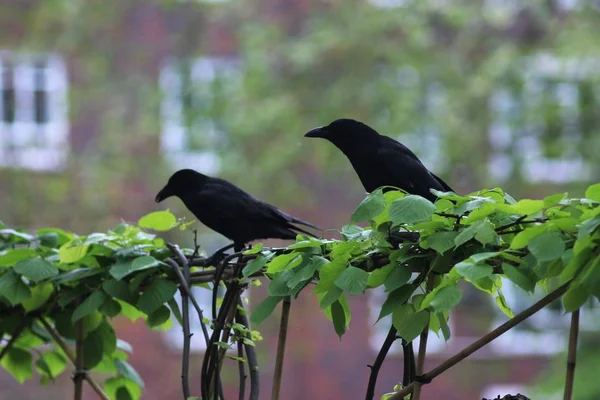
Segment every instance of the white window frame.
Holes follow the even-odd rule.
[[[62,57],[54,53],[18,53],[0,50],[0,166],[7,167],[23,168],[38,171],[55,171],[63,169],[66,165],[68,154],[70,150],[67,101],[68,85],[67,67]],[[3,71],[9,63],[13,69],[12,84],[15,95],[15,112],[14,121],[10,122],[4,121],[3,90],[4,84]],[[47,119],[44,123],[35,122],[34,94],[37,89],[45,92]],[[40,60],[45,61],[43,87],[36,87],[35,78],[36,70],[35,63]]]
[[[527,181],[534,183],[541,182],[564,183],[575,181],[586,181],[591,178],[592,168],[589,162],[585,162],[574,148],[571,155],[566,155],[560,158],[547,158],[543,156],[536,132],[536,121],[531,121],[520,127],[528,132],[525,136],[517,137],[517,133],[512,131],[509,122],[512,113],[523,105],[518,100],[512,99],[506,88],[500,87],[491,95],[489,107],[493,118],[488,131],[488,140],[492,149],[488,163],[488,172],[497,182],[506,182],[510,177],[514,168],[513,159],[509,153],[513,148],[518,150],[521,163],[520,175]],[[588,77],[597,69],[599,62],[594,60],[560,59],[546,53],[541,53],[526,61],[524,90],[527,94],[521,97],[533,100],[528,105],[535,105],[540,89],[539,84],[546,79],[565,80],[557,84],[556,97],[564,114],[563,120],[576,117],[579,109],[570,105],[577,104],[577,82]],[[573,133],[569,135],[569,143],[575,144],[581,137]]]
[[[160,72],[160,86],[163,94],[161,105],[162,130],[160,140],[160,149],[170,163],[177,169],[182,168],[191,168],[207,174],[215,174],[221,169],[221,159],[213,147],[203,151],[191,151],[186,144],[190,133],[184,122],[184,113],[182,101],[180,97],[182,90],[182,79],[178,71],[179,59],[169,58],[162,64]],[[201,57],[191,61],[191,80],[198,90],[204,90],[219,76],[225,77],[229,80],[234,80],[233,84],[240,87],[241,69],[237,58],[213,57]],[[215,140],[220,136],[226,136],[227,132],[220,130],[216,122],[210,118],[198,120],[198,126],[193,128]],[[203,92],[204,95],[210,97],[211,93]]]

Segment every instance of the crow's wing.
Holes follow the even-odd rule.
[[[397,186],[409,193],[416,194],[429,198],[436,198],[431,194],[430,189],[434,189],[442,191],[453,191],[448,185],[428,170],[414,153],[405,146],[395,140],[385,136],[381,136],[382,139],[377,150],[377,158],[384,171]]]

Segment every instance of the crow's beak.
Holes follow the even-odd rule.
[[[326,128],[324,127],[318,127],[311,130],[304,135],[305,137],[314,138],[325,138],[327,133]]]
[[[156,203],[159,203],[165,199],[171,196],[172,196],[172,194],[169,189],[168,186],[166,186],[156,195],[155,199]]]

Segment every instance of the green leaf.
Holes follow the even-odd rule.
[[[50,297],[54,291],[53,285],[49,283],[37,285],[31,289],[31,297],[28,299],[23,301],[22,305],[27,313],[38,308],[45,304]]]
[[[490,221],[486,219],[482,221],[477,230],[475,234],[475,239],[483,244],[496,243],[498,236],[493,226]]]
[[[395,269],[394,267],[387,276],[384,284],[386,291],[392,291],[402,286],[407,283],[411,276],[409,269],[401,265],[395,265]]]
[[[110,275],[114,277],[115,279],[120,280],[128,275],[133,272],[132,265],[134,263],[130,260],[126,261],[119,261],[112,266],[109,271]]]
[[[512,239],[510,247],[512,249],[519,249],[527,246],[530,240],[546,231],[546,227],[542,225],[538,225],[540,226],[535,226],[527,228],[521,232],[520,232]]]
[[[475,262],[468,259],[455,265],[454,268],[460,275],[467,279],[471,281],[476,281],[483,278],[488,277],[493,274],[493,267],[489,265]]]
[[[442,232],[436,232],[426,238],[425,241],[428,247],[433,249],[440,254],[442,254],[448,250],[454,247],[456,238],[459,232],[451,231],[444,231]]]
[[[133,260],[131,268],[133,272],[134,271],[146,270],[147,269],[154,268],[162,264],[162,262],[158,260],[151,256],[141,256]]]
[[[7,271],[2,275],[0,277],[0,294],[14,306],[28,300],[31,296],[31,289],[22,281],[21,276],[17,274],[11,269]]]
[[[84,258],[85,257],[90,246],[90,244],[78,245],[72,245],[72,241],[61,246],[59,250],[59,254],[60,262],[66,264],[74,263]]]
[[[71,321],[74,324],[80,319],[91,313],[99,308],[103,305],[107,298],[102,290],[95,291],[89,296],[77,307],[73,313]]]
[[[458,304],[462,298],[462,292],[456,285],[452,285],[443,287],[439,290],[432,291],[431,293],[427,295],[421,306],[421,310],[423,310],[423,305],[427,303],[433,308],[436,313],[441,313],[445,311],[448,311]]]
[[[564,193],[559,193],[548,196],[543,199],[544,207],[548,208],[557,204],[558,204],[569,195],[566,192]]]
[[[515,211],[521,214],[534,214],[544,209],[545,205],[543,200],[535,200],[525,199],[519,201],[511,206]]]
[[[395,200],[390,206],[389,213],[391,221],[395,224],[412,224],[430,219],[435,211],[435,205],[428,200],[420,196],[414,195],[409,195],[403,198]]]
[[[145,319],[145,314],[132,305],[126,302],[119,300],[118,301],[121,306],[122,310],[121,309],[121,314],[127,318],[132,322],[136,322],[139,318]]]
[[[338,287],[346,291],[351,294],[358,294],[363,292],[367,288],[368,276],[368,272],[358,268],[351,266],[349,266],[337,277],[334,283]]]
[[[395,310],[392,315],[392,320],[393,326],[398,330],[398,335],[408,342],[414,340],[423,330],[429,320],[429,311],[424,311],[414,312],[412,306],[406,305]]]
[[[252,246],[252,248],[243,252],[244,255],[250,255],[257,254],[261,252],[264,246],[263,243],[256,243],[256,244]]]
[[[142,294],[137,303],[137,307],[148,315],[149,315],[173,297],[177,290],[177,285],[170,281],[163,279],[156,279]]]
[[[156,310],[147,316],[146,324],[150,327],[155,327],[162,324],[167,321],[170,317],[170,312],[169,308],[163,305]]]
[[[9,267],[14,265],[18,262],[24,260],[34,257],[37,255],[36,249],[30,248],[17,248],[1,251],[0,252],[0,266],[5,267]]]
[[[315,288],[315,293],[323,293],[327,292],[334,286],[334,282],[337,278],[346,268],[347,261],[346,259],[338,258],[333,261],[322,266],[322,267],[319,271],[319,280]]]
[[[141,377],[129,363],[124,360],[115,360],[115,365],[119,376],[129,379],[135,382],[138,386],[142,388],[145,386],[143,381]]]
[[[331,306],[331,313],[335,331],[341,341],[341,339],[346,329],[346,315],[342,306],[339,301],[335,301]]]
[[[598,183],[592,185],[588,187],[585,193],[585,198],[599,202],[600,202],[600,183]]]
[[[319,304],[321,309],[326,309],[326,308],[331,306],[333,303],[339,299],[343,292],[344,291],[336,286],[335,286],[330,290],[319,300]]]
[[[105,271],[100,268],[79,268],[60,274],[53,278],[48,280],[57,284],[62,284],[79,280],[90,277],[96,275],[100,274]]]
[[[120,376],[107,379],[104,383],[104,389],[107,395],[110,399],[119,400],[139,400],[142,392],[142,388],[134,381],[124,377]]]
[[[57,352],[53,351],[51,352],[40,353],[38,360],[36,360],[36,369],[39,374],[47,377],[53,380],[58,376],[65,370],[67,366],[67,359]]]
[[[110,296],[117,299],[130,303],[136,302],[136,299],[134,295],[132,295],[128,288],[128,284],[126,282],[118,280],[106,280],[102,285],[102,289]]]
[[[454,241],[455,247],[458,247],[472,239],[473,239],[483,223],[483,221],[479,221],[469,226],[461,231],[456,237]]]
[[[351,223],[364,222],[368,222],[374,219],[384,211],[386,206],[386,203],[381,189],[377,189],[368,195],[359,205],[353,213],[351,217]]]
[[[585,287],[581,285],[572,284],[562,298],[564,307],[566,312],[572,312],[579,309],[585,303],[589,296],[589,294]]]
[[[104,315],[110,318],[116,317],[121,311],[121,306],[119,302],[111,298],[107,298],[103,305],[100,307],[99,311]]]
[[[406,284],[396,289],[389,293],[387,298],[383,304],[380,311],[377,321],[381,320],[384,317],[392,313],[395,309],[404,305],[416,289],[412,284]]]
[[[250,319],[253,325],[259,325],[273,312],[277,305],[284,297],[278,296],[269,296],[262,301],[253,311]]]
[[[496,296],[495,301],[498,306],[505,315],[510,318],[514,318],[514,315],[505,298],[502,293],[498,290],[498,295]]]
[[[519,269],[509,264],[503,263],[502,267],[504,274],[509,279],[524,290],[533,293],[534,289],[535,289],[536,281],[526,274]]]
[[[302,255],[295,252],[291,252],[293,253],[283,254],[276,257],[266,264],[267,265],[266,272],[269,273],[276,273],[291,269],[299,265],[302,261]]]
[[[152,212],[140,218],[138,222],[139,226],[146,229],[150,229],[158,231],[167,231],[178,225],[177,224],[177,218],[168,210]]]
[[[17,263],[14,268],[15,272],[16,272],[30,279],[35,282],[38,282],[42,280],[56,276],[59,272],[57,268],[51,263],[43,259],[39,258],[31,258],[33,259],[23,260]]]
[[[244,278],[248,278],[248,277],[262,269],[266,263],[268,259],[264,256],[260,255],[258,256],[244,267],[242,271]]]
[[[24,383],[28,379],[32,378],[33,374],[33,369],[32,365],[33,361],[32,356],[30,352],[16,347],[12,347],[7,352],[1,361],[2,367],[20,383]]]
[[[311,259],[306,259],[304,263],[308,264],[304,266],[301,265],[293,270],[294,274],[287,282],[288,287],[292,288],[299,284],[308,280],[312,278],[320,263],[319,261],[314,261]]]
[[[286,270],[276,275],[269,285],[268,290],[268,294],[271,296],[289,296],[292,292],[292,288],[289,287],[288,283],[290,279],[294,276],[294,272],[290,270]]]
[[[550,261],[560,258],[565,250],[565,244],[559,233],[554,232],[546,232],[530,240],[528,246],[529,251],[534,255],[539,262]]]
[[[374,270],[369,273],[368,284],[368,288],[375,288],[381,286],[385,281],[388,275],[396,266],[393,262],[383,267]]]

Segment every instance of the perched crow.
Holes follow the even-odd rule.
[[[365,124],[351,119],[338,119],[326,126],[313,129],[304,135],[307,137],[313,137],[324,138],[330,141],[345,154],[353,166],[367,192],[371,192],[382,186],[393,186],[402,189],[408,193],[419,195],[434,202],[438,198],[431,193],[430,188],[442,191],[453,191],[445,182],[427,169],[413,152],[397,141],[389,137],[384,136]]]
[[[252,196],[236,186],[225,180],[207,176],[190,169],[184,169],[176,172],[171,176],[167,184],[157,195],[155,199],[158,203],[171,196],[178,196],[185,205],[203,224],[233,241],[235,250],[240,251],[247,243],[256,239],[276,238],[281,239],[295,239],[297,233],[313,234],[291,224],[298,224],[318,229],[316,226],[284,213],[275,207]]]

